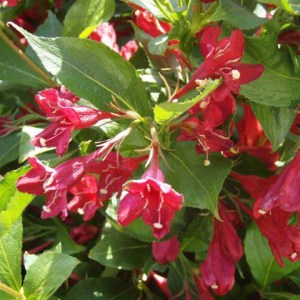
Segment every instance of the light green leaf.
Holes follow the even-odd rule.
[[[214,90],[220,85],[221,81],[219,80],[208,80],[208,82],[204,90],[199,93],[191,99],[180,102],[174,103],[176,102],[165,102],[161,104],[157,105],[155,105],[154,112],[155,120],[158,124],[162,124],[166,122],[169,122],[180,115],[185,112],[192,107],[197,103],[202,100],[206,97]]]
[[[50,148],[42,147],[44,148],[36,147],[31,143],[33,137],[43,131],[44,130],[39,128],[28,126],[23,126],[21,136],[19,150],[19,158],[17,162],[22,163],[26,161],[28,157],[37,155],[51,150],[55,148]]]
[[[210,166],[204,166],[205,155],[196,154],[194,142],[185,142],[183,143],[178,143],[171,148],[176,151],[171,151],[165,154],[166,159],[171,168],[165,168],[165,173],[168,183],[178,192],[184,194],[184,205],[203,209],[207,209],[213,213],[216,218],[219,218],[218,209],[218,197],[224,182],[232,167],[232,161],[221,156],[221,155],[211,153],[209,157],[210,162]]]
[[[63,32],[65,36],[69,36],[85,38],[89,36],[92,31],[102,22],[109,20],[113,16],[115,9],[115,0],[92,0],[88,1],[84,0],[77,0],[71,7],[68,11],[65,17],[64,24]]]
[[[45,37],[56,37],[61,35],[62,30],[62,26],[61,24],[54,13],[53,12],[49,10],[48,12],[48,16],[46,20],[42,25],[38,26],[37,30],[35,31],[35,35]]]
[[[26,37],[29,43],[36,52],[44,66],[49,72],[55,76],[67,87],[78,96],[84,98],[100,109],[107,110],[113,95],[119,103],[119,104],[126,108],[137,112],[143,116],[148,116],[152,114],[150,99],[141,80],[138,76],[133,66],[119,55],[105,45],[90,40],[86,40],[75,38],[59,38],[53,39],[39,38],[27,32],[20,27],[14,25],[14,27]]]
[[[102,232],[100,241],[96,245],[90,252],[89,255],[90,258],[95,260],[104,265],[120,269],[131,270],[135,268],[142,268],[147,259],[151,256],[151,249],[150,245],[136,240],[116,231],[109,226],[108,222],[106,226]]]
[[[20,291],[22,283],[21,276],[21,260],[22,238],[22,223],[21,219],[18,219],[5,235],[0,238],[0,282],[5,284],[17,291]]]
[[[19,192],[16,187],[16,182],[19,177],[26,173],[30,169],[27,167],[22,167],[22,168],[10,172],[6,174],[4,178],[1,179],[0,184],[0,236],[6,233],[20,217],[23,211],[26,207],[32,200],[33,196],[28,194]]]
[[[261,18],[257,16],[245,6],[242,6],[235,2],[231,0],[220,0],[220,4],[217,9],[214,13],[209,19],[209,21],[217,21],[224,20],[229,22],[235,26],[239,28],[247,30],[249,29],[256,28],[262,25],[267,22],[267,19]]]
[[[263,105],[261,104],[251,103],[251,107],[255,115],[261,124],[266,135],[271,142],[273,151],[277,150],[281,143],[283,143],[286,136],[289,131],[295,117],[296,113],[292,109],[284,107],[275,107]]]
[[[251,272],[253,276],[262,288],[266,287],[270,283],[283,277],[289,274],[300,267],[300,260],[296,263],[291,262],[284,259],[285,267],[281,267],[277,264],[266,239],[261,233],[255,223],[252,223],[248,228],[244,242],[244,249],[246,257],[247,262],[250,267]]]
[[[259,0],[259,2],[264,3],[273,4],[283,9],[292,14],[300,15],[300,5],[299,0]]]
[[[68,278],[72,271],[79,262],[76,258],[69,256],[65,254],[52,252],[46,252],[39,256],[37,260],[31,265],[25,277],[23,288],[24,288],[24,293],[26,297],[26,300],[45,300],[50,298],[54,293],[61,285]]]
[[[149,43],[148,44],[148,49],[151,54],[156,55],[163,55],[165,52],[168,46],[168,43],[169,39],[167,34],[163,34],[155,38],[150,39]]]
[[[163,18],[164,18],[164,16],[153,0],[149,0],[145,1],[141,0],[123,0],[127,3],[132,3],[143,8],[151,13],[156,17],[160,19]]]
[[[241,94],[245,95],[249,100],[253,102],[277,107],[288,106],[292,104],[296,104],[300,102],[300,79],[299,75],[295,74],[293,66],[290,62],[290,60],[288,52],[278,50],[277,35],[269,34],[258,37],[246,37],[246,46],[244,58],[244,62],[251,63],[261,63],[265,65],[265,69],[264,72],[260,78],[246,85],[243,85],[241,89]]]
[[[64,299],[65,300],[100,300],[107,300],[111,299],[116,300],[128,300],[137,299],[138,294],[138,290],[116,278],[92,278],[81,281],[73,287]]]

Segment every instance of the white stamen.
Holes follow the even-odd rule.
[[[146,185],[148,192],[152,191],[151,190],[151,188],[149,184]]]
[[[206,107],[207,107],[208,103],[207,101],[201,101],[199,106],[201,107],[199,108],[203,108],[202,109]]]
[[[153,227],[157,229],[162,229],[163,227],[164,226],[160,223],[155,223],[154,222]]]
[[[66,93],[66,88],[63,84],[60,89],[62,93]]]
[[[290,257],[291,257],[292,261],[293,260],[297,257],[297,253],[295,252],[293,253],[292,253]]]
[[[78,208],[78,211],[77,209],[78,214],[83,215],[84,214],[84,210],[82,208]]]
[[[215,282],[212,286],[211,284],[211,289],[215,289],[214,290],[218,289],[218,286]]]
[[[206,79],[202,80],[196,79],[195,81],[196,85],[197,85],[201,88],[205,87],[207,84],[208,80]]]
[[[148,277],[147,274],[143,274],[142,277],[142,281],[147,281]]]
[[[178,99],[176,98],[172,100],[173,103],[177,103],[178,101]]]
[[[8,5],[8,1],[3,1],[2,6],[3,8],[7,6]]]
[[[44,138],[40,138],[39,140],[41,145],[43,146],[41,147],[46,147],[46,140]]]
[[[44,212],[45,211],[46,213],[50,213],[51,211],[52,210],[48,207],[44,205],[42,208]]]
[[[267,212],[261,209],[259,209],[258,212],[259,214],[264,215],[267,213]]]
[[[234,69],[234,70],[231,71],[232,77],[234,80],[238,80],[240,77],[240,72],[239,71]]]
[[[207,159],[205,159],[203,163],[205,167],[206,166],[209,166],[211,164],[209,160]]]
[[[100,193],[103,194],[107,194],[109,192],[105,189],[100,189]]]

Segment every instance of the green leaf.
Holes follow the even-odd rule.
[[[215,154],[211,153],[209,157],[210,162],[210,166],[204,166],[205,155],[200,155],[195,152],[195,143],[191,142],[180,143],[180,142],[172,147],[175,151],[171,151],[165,154],[166,159],[171,168],[165,168],[165,173],[168,183],[178,192],[184,194],[184,205],[203,209],[207,209],[213,213],[216,218],[219,218],[218,209],[218,197],[224,182],[232,167],[232,161],[223,157],[219,154]]]
[[[19,218],[26,207],[32,200],[33,196],[28,194],[19,192],[16,187],[16,182],[19,177],[26,173],[30,169],[27,167],[22,167],[22,168],[10,172],[6,174],[4,178],[1,179],[0,184],[0,237],[7,232]]]
[[[79,262],[76,258],[69,256],[65,254],[52,252],[46,252],[39,256],[37,260],[31,265],[25,277],[23,288],[24,288],[24,293],[26,297],[26,300],[45,300],[50,298],[54,293],[61,285],[68,278],[72,271]]]
[[[295,117],[296,113],[292,109],[284,107],[275,107],[269,106],[253,103],[251,103],[251,107],[255,115],[261,124],[266,135],[271,142],[273,150],[275,152],[282,143],[283,143],[286,136],[289,131]]]
[[[154,112],[155,120],[158,124],[162,124],[166,122],[168,122],[185,112],[192,107],[197,103],[202,100],[206,97],[214,90],[220,85],[221,81],[219,80],[208,80],[208,82],[204,90],[199,93],[196,94],[199,94],[191,99],[181,102],[176,103],[174,102],[165,102],[161,104],[157,105],[155,105]]]
[[[167,34],[163,34],[155,38],[150,39],[150,40],[148,44],[148,49],[151,54],[156,55],[164,55],[165,52],[168,46],[169,38]]]
[[[20,84],[29,86],[39,88],[47,86],[47,83],[22,59],[19,54],[17,54],[18,49],[14,50],[3,40],[0,35],[0,80],[6,80],[12,82],[20,83]]]
[[[8,163],[13,161],[17,159],[18,157],[18,150],[20,143],[20,134],[18,133],[13,133],[6,136],[0,138],[1,149],[0,158],[0,168]]]
[[[300,9],[299,0],[259,0],[259,2],[264,3],[273,4],[283,9],[292,14],[296,14],[299,15],[300,13]]]
[[[92,278],[81,281],[73,287],[64,299],[65,300],[99,300],[97,299],[107,300],[111,299],[116,300],[128,300],[137,299],[138,294],[138,290],[116,278]]]
[[[266,239],[261,233],[255,223],[252,223],[248,228],[244,242],[244,249],[246,257],[247,262],[250,267],[251,272],[254,277],[261,287],[266,287],[270,283],[283,277],[289,274],[300,267],[300,261],[294,263],[284,259],[285,267],[281,267],[277,264]]]
[[[44,130],[39,128],[28,126],[23,126],[21,136],[19,150],[19,158],[17,162],[22,163],[26,161],[28,157],[37,155],[51,150],[55,148],[46,148],[35,147],[31,142],[33,137],[43,131]]]
[[[53,39],[43,38],[39,38],[27,32],[20,27],[14,25],[14,27],[26,37],[29,43],[36,52],[44,66],[49,72],[55,76],[67,87],[78,96],[84,98],[100,109],[107,110],[109,104],[114,96],[121,106],[134,111],[136,111],[143,116],[148,116],[152,114],[149,95],[147,93],[141,80],[138,76],[133,66],[119,55],[105,45],[89,40],[74,38],[59,38]]]
[[[71,7],[68,11],[65,17],[64,21],[64,25],[63,32],[65,36],[69,36],[85,38],[89,36],[92,31],[102,22],[109,20],[113,16],[115,9],[115,0],[92,0],[88,1],[84,0],[77,0]]]
[[[53,12],[49,10],[48,12],[48,16],[46,20],[42,25],[38,26],[37,30],[35,31],[35,35],[45,37],[56,37],[61,35],[62,30],[62,26],[61,24],[54,13]]]
[[[131,270],[135,268],[141,268],[149,257],[151,257],[151,249],[150,245],[128,237],[128,236],[118,232],[110,227],[108,222],[106,226],[102,232],[100,240],[90,252],[89,255],[90,258],[95,260],[104,265],[120,269]]]
[[[148,11],[156,17],[160,19],[165,17],[164,16],[163,14],[160,10],[155,3],[155,1],[153,0],[149,0],[145,1],[141,0],[123,0],[127,3],[132,3],[143,8]]]
[[[12,288],[17,291],[20,291],[22,285],[21,274],[21,260],[22,238],[22,222],[20,218],[10,229],[7,233],[0,238],[0,282],[4,283]]]
[[[246,46],[244,58],[244,62],[251,63],[261,63],[265,65],[265,69],[263,75],[258,79],[246,85],[243,85],[241,89],[241,94],[245,95],[252,102],[278,107],[289,106],[300,101],[300,80],[299,75],[295,74],[293,66],[290,60],[289,53],[278,49],[277,39],[277,35],[269,34],[258,37],[246,37]]]
[[[266,23],[268,19],[260,18],[257,16],[245,6],[242,6],[235,2],[231,0],[220,0],[220,4],[217,9],[211,17],[209,17],[209,21],[219,21],[223,20],[229,22],[238,28],[247,30],[249,29],[256,28]]]

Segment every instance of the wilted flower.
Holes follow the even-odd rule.
[[[176,260],[180,250],[180,244],[176,236],[173,236],[173,237],[165,241],[157,242],[153,242],[152,245],[152,253],[154,258],[156,262],[163,264],[174,261]]]
[[[76,227],[72,228],[72,229],[70,232],[70,234],[73,240],[78,244],[85,244],[94,239],[95,239],[99,232],[99,228],[95,226],[90,225],[86,223],[84,223]]]

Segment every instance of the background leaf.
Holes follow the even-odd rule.
[[[151,249],[150,244],[143,243],[116,231],[110,227],[108,222],[105,228],[102,232],[100,241],[96,245],[90,252],[89,255],[90,258],[95,260],[104,265],[120,269],[131,270],[135,268],[141,268],[149,257],[151,257]]]
[[[18,150],[20,143],[20,133],[15,132],[4,137],[0,137],[1,150],[0,157],[0,168],[8,163],[13,161],[17,159],[18,157]]]
[[[300,14],[300,9],[299,0],[259,0],[259,2],[264,3],[273,4],[281,8],[286,10],[288,12],[294,14]]]
[[[244,242],[244,249],[246,257],[247,262],[250,267],[252,274],[261,287],[265,287],[272,282],[285,276],[292,272],[300,267],[300,262],[294,263],[284,259],[285,267],[281,267],[277,264],[266,239],[260,232],[258,228],[255,223],[252,223],[247,230],[246,235]]]
[[[251,107],[256,117],[259,121],[262,126],[265,133],[268,138],[271,142],[273,151],[276,151],[285,138],[290,129],[296,114],[292,109],[284,107],[275,107],[263,105],[255,103],[251,103]]]
[[[182,143],[178,143],[171,148],[176,151],[171,151],[165,154],[166,159],[172,170],[165,168],[166,181],[178,192],[182,193],[184,196],[184,205],[203,209],[207,209],[213,213],[219,219],[217,203],[217,199],[223,185],[224,181],[231,169],[232,165],[232,161],[221,156],[221,155],[211,153],[209,157],[211,164],[210,166],[204,166],[205,155],[200,155],[195,152],[195,143],[191,142],[186,142]]]
[[[64,21],[64,25],[63,32],[65,36],[69,36],[85,38],[102,22],[109,20],[113,16],[115,8],[115,0],[92,0],[88,1],[84,0],[77,0],[71,7],[68,11],[65,17]]]
[[[25,277],[23,288],[24,288],[24,293],[26,297],[26,300],[45,300],[49,298],[61,285],[68,278],[72,271],[79,262],[76,258],[69,256],[65,254],[52,252],[46,252],[39,256],[37,260],[31,265]]]
[[[133,287],[128,286],[128,284],[121,281],[121,280],[113,278],[92,278],[81,281],[73,287],[64,299],[65,300],[99,300],[97,299],[107,300],[111,299],[118,300],[129,300],[136,299],[138,294],[138,290]]]
[[[85,40],[76,38],[58,38],[54,39],[38,38],[15,25],[13,26],[26,37],[29,43],[35,51],[46,69],[55,76],[67,87],[78,96],[84,98],[100,109],[107,110],[107,106],[112,100],[112,95],[124,107],[133,111],[136,111],[143,116],[147,116],[152,114],[149,95],[147,93],[141,80],[138,76],[133,66],[112,50],[103,44],[89,40]]]
[[[268,19],[260,18],[247,8],[231,0],[220,0],[220,4],[217,9],[214,13],[209,19],[211,21],[218,21],[222,20],[227,21],[237,27],[241,29],[245,29],[246,30],[259,27],[268,21],[266,20]]]

